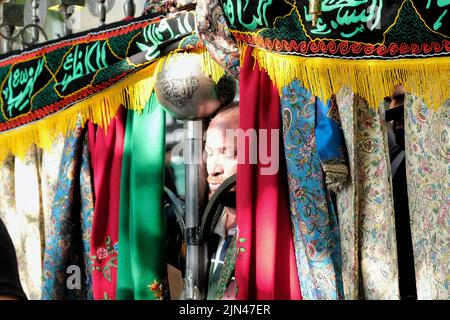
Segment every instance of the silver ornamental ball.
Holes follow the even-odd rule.
[[[227,76],[222,77],[216,85],[212,79],[202,73],[201,68],[202,58],[201,54],[185,53],[173,55],[170,59],[165,61],[160,72],[158,73],[155,86],[155,91],[159,101],[166,110],[176,118],[182,120],[190,119],[190,120],[207,118],[213,114],[218,108],[233,101],[236,90],[235,80]]]

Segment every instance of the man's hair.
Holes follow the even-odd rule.
[[[239,102],[237,101],[233,101],[233,102],[227,105],[220,108],[215,112],[211,118],[211,121],[217,117],[220,117],[225,118],[235,112],[238,112],[239,108]]]

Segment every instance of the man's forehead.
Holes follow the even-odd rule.
[[[225,129],[221,130],[217,129],[212,129],[207,131],[206,140],[206,146],[210,148],[225,148],[232,147],[234,146],[236,142],[235,141],[236,139],[233,133],[235,129],[228,129],[228,135]]]
[[[230,114],[229,115],[223,116],[217,116],[210,121],[208,128],[208,130],[216,128],[219,129],[223,130],[229,128],[229,129],[233,129],[238,128],[238,115]]]
[[[235,137],[236,129],[237,128],[221,127],[212,127],[214,128],[209,128],[206,132],[206,139],[223,140],[227,138],[231,140]]]

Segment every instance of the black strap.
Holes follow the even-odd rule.
[[[404,159],[405,159],[405,153],[402,149],[402,151],[400,151],[391,163],[391,169],[392,177],[394,177],[394,176],[399,168],[399,167]]]
[[[201,227],[201,237],[204,241],[208,241],[214,233],[214,229],[217,222],[220,217],[222,210],[217,210],[221,207],[225,206],[225,204],[229,205],[229,199],[232,198],[229,193],[232,188],[236,185],[236,175],[233,175],[225,180],[214,193],[209,201],[207,206],[203,215]]]

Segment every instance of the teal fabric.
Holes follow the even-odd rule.
[[[317,145],[322,137],[316,135],[315,130],[317,111],[316,99],[297,79],[282,89],[281,106],[281,111],[283,115],[283,135],[288,175],[291,218],[294,235],[295,252],[297,260],[298,276],[303,300],[339,300],[344,299],[344,295],[342,279],[342,263],[339,230],[337,219],[329,194],[326,188]]]
[[[58,181],[47,235],[45,241],[45,246],[43,267],[42,300],[93,300],[91,274],[90,245],[90,237],[92,230],[92,223],[94,207],[93,192],[93,182],[90,167],[90,158],[88,146],[87,130],[83,128],[79,120],[77,127],[65,141],[59,172]],[[70,266],[79,266],[81,273],[81,288],[69,289],[67,285],[68,280],[72,284],[74,272],[68,272]]]

